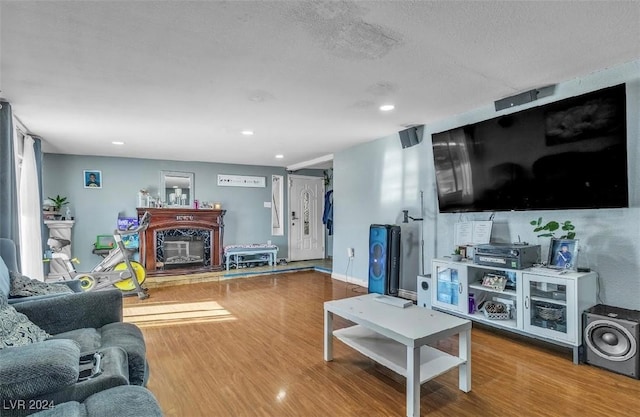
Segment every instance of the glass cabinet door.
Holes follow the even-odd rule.
[[[456,264],[440,263],[434,263],[433,277],[435,277],[435,289],[433,303],[438,306],[453,310],[457,310],[461,311],[461,304],[467,305],[466,286],[465,268],[459,268]],[[463,299],[466,302],[462,303]]]
[[[524,323],[525,330],[547,337],[568,341],[573,341],[575,337],[574,321],[575,308],[572,304],[574,287],[572,282],[551,277],[542,277],[523,273],[525,280],[525,293],[524,302],[525,312]]]

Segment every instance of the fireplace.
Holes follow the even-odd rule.
[[[156,232],[156,265],[168,269],[173,269],[183,267],[203,266],[210,265],[211,260],[210,257],[211,231],[204,229],[187,229],[182,228]]]
[[[151,221],[146,231],[141,233],[141,258],[149,275],[165,275],[212,271],[222,269],[223,233],[224,226],[223,222],[224,210],[201,210],[182,208],[155,209],[147,208],[138,208],[139,216],[148,210],[151,214]]]

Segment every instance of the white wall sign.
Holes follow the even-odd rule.
[[[249,176],[231,175],[219,174],[217,177],[217,186],[244,187],[253,187],[262,188],[266,187],[266,181],[265,177]]]

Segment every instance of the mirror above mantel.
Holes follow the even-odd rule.
[[[194,173],[175,171],[160,171],[160,196],[165,207],[191,207],[194,200]]]

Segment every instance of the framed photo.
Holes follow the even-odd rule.
[[[101,171],[97,170],[84,170],[84,188],[102,188],[102,178]]]
[[[547,266],[551,268],[571,270],[577,270],[578,244],[578,240],[568,239],[562,239],[552,238],[549,251]]]

